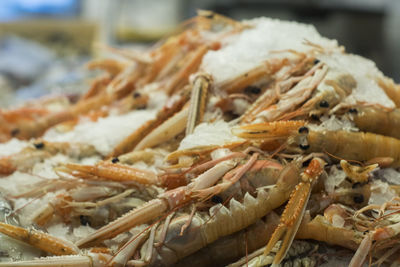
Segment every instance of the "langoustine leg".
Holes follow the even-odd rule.
[[[95,243],[115,236],[133,227],[153,220],[161,215],[168,210],[171,210],[184,204],[190,201],[190,188],[197,189],[206,187],[213,184],[224,174],[235,166],[235,164],[231,159],[230,161],[221,162],[194,180],[191,185],[180,187],[166,192],[140,207],[126,214],[122,217],[100,229],[91,235],[78,241],[76,244],[79,246]]]
[[[170,223],[164,243],[172,242],[167,246],[170,248],[177,246],[175,250],[162,247],[154,252],[153,248],[153,255],[160,255],[153,257],[152,261],[161,256],[163,264],[169,265],[184,257],[189,255],[220,238],[231,234],[247,227],[277,207],[283,204],[289,196],[289,191],[297,184],[299,176],[298,168],[293,164],[289,164],[280,171],[279,177],[277,183],[267,192],[263,190],[258,191],[257,196],[254,197],[248,193],[244,193],[243,199],[242,203],[232,198],[229,202],[228,208],[221,204],[216,205],[211,208],[209,214],[204,217],[196,213],[192,219],[187,216],[176,218]],[[184,234],[180,236],[182,226],[187,224],[189,218],[191,222],[190,226],[186,229]],[[186,242],[185,239],[189,242],[184,250],[178,250],[181,242]],[[162,238],[162,233],[155,239]]]

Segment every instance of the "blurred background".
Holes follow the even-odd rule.
[[[339,41],[349,52],[359,54],[375,61],[379,69],[399,83],[400,79],[400,0],[100,0],[0,0],[0,107],[14,105],[21,101],[51,93],[55,94],[64,93],[74,94],[83,91],[94,74],[84,69],[84,63],[99,53],[98,44],[128,47],[146,47],[158,39],[171,33],[182,20],[195,16],[197,9],[206,9],[215,11],[236,19],[247,19],[264,16],[313,24],[322,35]]]

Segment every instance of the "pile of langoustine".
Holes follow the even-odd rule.
[[[263,266],[268,264],[290,266],[316,266],[324,257],[316,257],[315,247],[299,239],[310,239],[355,250],[350,266],[398,264],[400,221],[398,214],[400,176],[395,168],[400,167],[400,134],[397,130],[400,122],[400,87],[380,72],[371,61],[345,52],[336,42],[322,37],[311,26],[263,18],[238,22],[211,12],[204,11],[182,26],[182,31],[143,52],[113,50],[121,59],[96,60],[88,64],[90,68],[103,70],[104,74],[93,81],[89,90],[75,103],[47,98],[38,100],[16,109],[2,110],[0,116],[0,154],[0,202],[0,244],[1,258],[10,260],[0,266],[140,266],[200,265]]]

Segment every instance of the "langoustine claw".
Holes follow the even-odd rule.
[[[286,254],[296,234],[302,220],[308,200],[310,196],[312,187],[322,172],[325,163],[322,159],[314,158],[310,163],[306,170],[301,174],[301,182],[299,183],[291,194],[289,201],[281,217],[280,223],[272,236],[265,249],[264,255],[268,255],[277,242],[279,240],[283,237],[282,245],[275,257],[272,265],[276,265],[280,263]]]
[[[228,160],[230,161],[225,161],[218,164],[195,179],[191,184],[168,191],[162,194],[156,199],[154,199],[140,207],[126,214],[122,217],[98,230],[94,233],[76,242],[79,247],[98,242],[115,236],[133,227],[153,220],[161,215],[166,211],[177,207],[190,201],[190,191],[205,188],[213,184],[224,174],[235,166],[234,161]]]
[[[25,242],[42,250],[55,255],[68,255],[79,254],[79,249],[75,245],[68,241],[60,239],[40,231],[32,229],[27,230],[21,227],[16,226],[0,222],[0,232],[7,235],[20,241]]]
[[[0,267],[35,267],[39,266],[48,267],[104,267],[108,266],[108,262],[111,256],[107,254],[93,253],[90,252],[85,255],[78,255],[58,256],[41,258],[32,260],[13,262],[6,262],[0,263]]]
[[[67,163],[63,166],[57,167],[56,169],[57,171],[67,173],[76,177],[84,179],[105,179],[122,182],[123,181],[133,181],[137,182],[141,184],[153,185],[160,184],[157,175],[153,172],[145,170],[142,170],[125,165],[109,162],[103,161],[93,166],[89,165],[83,165],[71,163]]]

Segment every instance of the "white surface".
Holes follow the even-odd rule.
[[[276,19],[264,18],[258,18],[246,22],[255,27],[245,30],[239,34],[230,38],[229,43],[221,49],[217,51],[210,51],[203,57],[202,67],[204,71],[211,73],[216,83],[220,83],[229,80],[246,72],[268,60],[275,58],[293,57],[293,53],[275,53],[275,51],[281,51],[287,49],[291,49],[303,52],[309,51],[313,48],[303,43],[307,40],[325,47],[337,48],[337,42],[320,36],[313,26],[295,22],[281,21]]]
[[[397,195],[395,191],[394,190],[390,188],[389,184],[380,180],[374,180],[371,184],[371,194],[369,199],[368,204],[372,204],[381,205],[385,203],[386,202],[390,201]]]
[[[137,111],[133,111],[123,115],[113,116],[102,118],[95,122],[87,122],[78,124],[72,131],[61,134],[51,130],[47,131],[43,138],[48,141],[61,142],[78,142],[93,145],[97,151],[104,155],[111,153],[115,146],[134,131],[144,124],[147,121],[154,118],[156,114],[156,110],[139,110]]]
[[[326,192],[329,193],[333,193],[335,188],[336,187],[345,180],[346,176],[347,175],[343,172],[345,171],[340,170],[335,166],[337,165],[333,165],[324,183]]]
[[[7,156],[18,152],[28,145],[28,142],[14,138],[9,141],[5,143],[0,143],[0,157],[5,156]]]
[[[306,40],[323,47],[325,51],[317,56],[320,60],[328,65],[331,71],[349,73],[354,77],[357,82],[357,86],[347,101],[352,102],[358,101],[359,102],[376,103],[387,107],[394,107],[393,103],[386,95],[376,82],[376,79],[384,76],[377,68],[374,62],[365,58],[355,55],[342,53],[340,48],[335,40],[331,40],[320,36],[313,26],[294,22],[283,21],[267,18],[258,18],[246,22],[255,27],[245,30],[239,34],[230,37],[222,42],[223,46],[220,50],[214,51],[210,51],[204,56],[201,67],[203,71],[210,73],[213,77],[216,84],[220,84],[233,79],[266,62],[276,59],[288,58],[289,60],[295,58],[293,53],[284,52],[284,50],[290,49],[300,52],[310,52],[314,47],[305,44]],[[324,86],[325,89],[330,86]]]
[[[232,134],[229,124],[221,120],[213,123],[203,123],[198,125],[195,129],[193,133],[187,136],[182,140],[178,149],[179,150],[187,149],[200,146],[219,145],[223,145],[225,144],[243,140],[243,139],[237,137]]]
[[[330,54],[326,54],[319,56],[320,60],[328,65],[330,68],[340,70],[340,71],[350,73],[354,77],[357,82],[357,87],[353,91],[351,96],[357,101],[371,103],[377,103],[387,107],[394,107],[394,104],[384,92],[382,88],[380,88],[375,80],[378,78],[384,78],[383,74],[377,68],[374,62],[372,61],[357,55],[340,53],[334,53]]]

